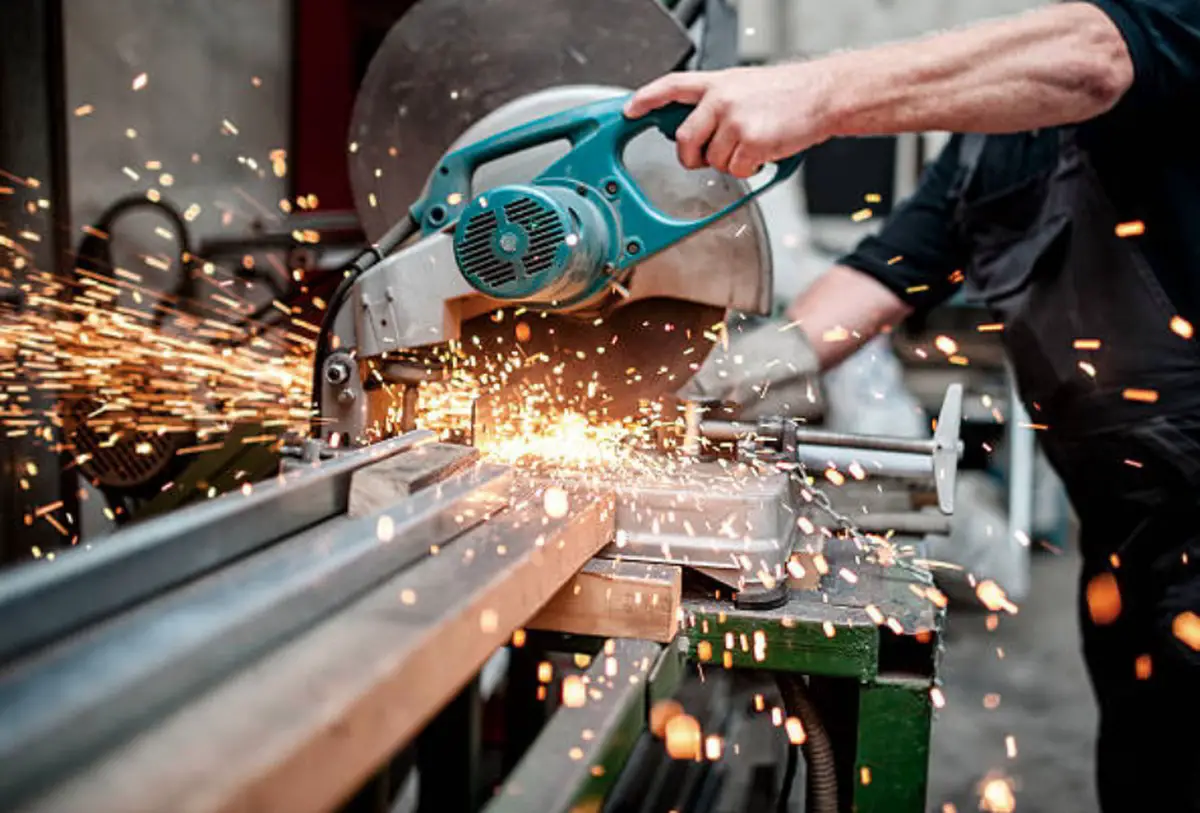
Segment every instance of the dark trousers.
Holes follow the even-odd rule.
[[[1084,654],[1100,715],[1097,749],[1098,792],[1103,813],[1139,813],[1145,812],[1200,813],[1200,544],[1182,546],[1141,565],[1120,561],[1114,568],[1110,560],[1085,564],[1081,588],[1081,623]]]

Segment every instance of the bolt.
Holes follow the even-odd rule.
[[[350,370],[348,364],[343,360],[334,360],[327,364],[325,371],[325,379],[327,383],[336,386],[344,383],[350,378]]]
[[[627,252],[631,255],[635,255],[639,253],[640,249],[639,245],[635,242],[631,241],[626,245]]]
[[[618,184],[614,181],[608,181],[605,185],[605,190],[607,194],[612,195],[616,195],[619,190]]]
[[[353,403],[356,398],[356,393],[351,389],[347,388],[339,391],[337,398],[339,403],[343,405],[348,405]]]

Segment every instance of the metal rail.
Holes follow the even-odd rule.
[[[344,517],[313,527],[250,558],[120,616],[86,634],[24,661],[0,676],[0,708],[5,709],[5,724],[0,731],[0,807],[10,810],[14,802],[95,755],[100,749],[138,730],[148,719],[167,711],[398,572],[427,556],[431,547],[444,545],[506,505],[511,487],[509,470],[484,464],[416,494],[383,513],[355,519]],[[386,515],[389,533],[377,530]]]
[[[76,549],[52,562],[33,562],[8,573],[0,582],[0,665],[38,646],[78,630],[159,593],[346,511],[351,477],[358,469],[437,439],[434,433],[420,430],[340,457],[311,470],[302,470],[258,485],[250,495],[199,504],[134,526],[94,549]]]
[[[809,429],[797,427],[795,431],[795,439],[798,444],[909,454],[932,455],[937,447],[934,440],[848,434]],[[707,420],[700,423],[700,435],[714,442],[732,442],[752,438],[779,440],[781,429],[777,426],[771,432],[771,427],[749,422]]]

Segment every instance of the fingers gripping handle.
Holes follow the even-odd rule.
[[[654,127],[671,140],[694,108],[688,105],[670,104],[634,120],[625,116],[623,110],[628,97],[619,97],[553,114],[447,154],[435,171],[426,196],[412,207],[412,215],[426,234],[442,229],[455,222],[470,199],[472,178],[480,166],[507,155],[548,143],[565,140],[571,144],[571,150],[544,170],[532,183],[582,185],[599,192],[614,210],[621,229],[621,252],[615,263],[618,268],[626,268],[678,242],[735,211],[750,200],[794,174],[804,159],[803,153],[775,162],[772,178],[712,215],[690,221],[667,216],[652,204],[629,173],[622,158],[626,146],[635,137]]]

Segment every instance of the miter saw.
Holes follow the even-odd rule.
[[[327,307],[314,364],[315,438],[323,450],[364,445],[417,425],[422,388],[447,374],[446,347],[461,344],[473,357],[488,359],[495,385],[488,400],[520,401],[540,386],[543,404],[619,420],[679,390],[712,347],[728,314],[768,314],[772,304],[772,257],[758,195],[794,175],[804,156],[783,159],[747,182],[710,170],[688,171],[680,167],[672,137],[692,108],[674,104],[632,121],[623,114],[629,85],[570,82],[599,76],[639,83],[679,65],[678,28],[655,2],[620,2],[630,31],[663,47],[638,57],[590,47],[561,4],[495,0],[475,5],[451,0],[415,5],[388,36],[369,70],[357,104],[351,134],[351,166],[359,213],[373,246],[354,262]],[[617,486],[622,558],[679,561],[742,592],[785,584],[788,556],[804,541],[819,550],[824,538],[795,516],[810,511],[811,496],[788,471],[789,464],[928,481],[935,486],[942,514],[951,512],[961,392],[950,392],[933,441],[823,437],[798,422],[820,414],[792,414],[748,426],[717,421],[713,404],[690,404],[681,448],[710,455],[721,450],[745,463],[765,462],[782,470],[763,477],[734,479],[717,464],[702,464],[682,480],[657,475]],[[528,41],[529,55],[499,34],[535,4],[567,42]],[[425,57],[448,67],[417,84],[402,79],[418,71]],[[419,188],[400,162],[433,157]],[[606,4],[582,4],[581,14],[613,14]],[[512,77],[511,85],[488,87],[487,76]],[[601,39],[622,30],[598,25]],[[465,127],[457,136],[446,133],[457,121]],[[462,64],[479,74],[466,80]]]
[[[639,136],[655,130],[670,139],[692,109],[674,104],[632,121],[622,113],[628,94],[617,89],[577,87],[527,97],[495,113],[501,122],[580,100],[591,100],[479,139],[473,131],[438,163],[425,193],[402,222],[362,258],[330,303],[318,364],[321,435],[355,445],[368,441],[382,419],[374,399],[358,397],[368,386],[363,362],[381,359],[370,371],[381,381],[411,386],[437,372],[437,364],[413,360],[412,351],[462,339],[464,322],[505,306],[558,317],[549,328],[538,319],[523,340],[535,348],[534,333],[551,340],[551,351],[578,363],[595,347],[610,414],[632,398],[647,399],[684,383],[687,367],[704,358],[689,358],[678,343],[661,339],[674,332],[696,351],[713,343],[702,336],[717,327],[727,309],[762,310],[770,290],[768,258],[758,251],[745,262],[726,249],[727,265],[713,249],[722,243],[722,234],[704,235],[704,230],[737,211],[757,195],[795,173],[803,156],[793,156],[774,165],[769,179],[748,190],[729,180],[722,186],[679,169],[673,150],[638,143]],[[683,206],[714,209],[691,219],[660,211],[644,187],[648,183]],[[526,154],[563,140],[571,147],[526,181],[539,160]],[[504,181],[496,175],[480,184],[481,167],[508,160]],[[386,251],[419,231],[421,238],[390,255]],[[691,237],[709,237],[687,251],[677,249]],[[596,363],[574,364],[595,379]],[[634,323],[622,312],[640,302]],[[478,331],[471,340],[482,346]]]

